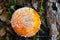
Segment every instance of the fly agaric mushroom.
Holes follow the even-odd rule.
[[[40,17],[37,13],[36,11],[31,8],[27,7],[22,7],[24,8],[17,9],[12,16],[11,23],[12,26],[14,31],[19,35],[26,37],[30,37],[35,35],[38,31],[40,28],[41,20],[40,22]]]

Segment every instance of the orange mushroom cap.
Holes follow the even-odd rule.
[[[27,7],[22,7],[24,8],[21,8],[17,10],[16,10],[12,16],[11,23],[14,30],[17,34],[25,37],[29,37],[33,36],[37,33],[40,28],[41,20],[40,22],[40,17],[37,13],[36,11],[31,8]]]

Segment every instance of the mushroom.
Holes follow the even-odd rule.
[[[40,22],[40,17],[37,13],[36,11],[31,8],[27,7],[23,7],[25,8],[21,8],[17,10],[16,10],[12,16],[11,22],[13,30],[19,35],[26,37],[30,37],[36,34],[40,28],[41,20]]]

